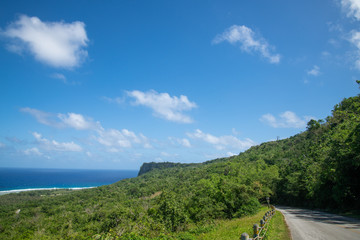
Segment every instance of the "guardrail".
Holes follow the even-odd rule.
[[[264,218],[260,220],[260,225],[258,224],[254,224],[253,227],[254,232],[253,233],[253,238],[249,238],[249,235],[246,233],[242,233],[240,239],[243,240],[259,240],[264,238],[268,229],[270,220],[275,213],[276,212],[275,207],[271,205],[271,210],[267,211],[263,217]]]

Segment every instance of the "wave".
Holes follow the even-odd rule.
[[[39,188],[23,189],[18,189],[8,190],[0,191],[0,195],[8,194],[12,193],[16,193],[29,191],[33,191],[48,190],[56,190],[65,189],[74,190],[78,190],[94,188],[96,187],[79,187],[63,188],[53,187],[55,188]]]

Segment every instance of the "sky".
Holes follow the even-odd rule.
[[[323,119],[330,115],[334,105],[344,98],[357,95],[359,91],[355,80],[360,78],[360,0],[244,1],[138,0],[106,1],[34,1],[2,0],[0,7],[0,167],[102,169],[138,169],[143,162],[171,162],[194,163],[235,155],[261,143],[289,137],[304,131],[309,119]]]

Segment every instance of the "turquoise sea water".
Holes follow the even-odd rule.
[[[68,169],[36,169],[14,168],[0,168],[0,193],[15,191],[24,191],[32,189],[43,189],[66,188],[70,188],[74,189],[94,187],[111,184],[126,178],[136,177],[138,172],[137,170],[90,170]]]

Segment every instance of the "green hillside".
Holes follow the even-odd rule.
[[[0,239],[102,239],[116,237],[120,239],[189,239],[210,230],[216,219],[231,219],[257,213],[268,195],[277,203],[326,209],[355,211],[360,209],[360,95],[343,100],[335,106],[331,116],[319,121],[311,120],[308,124],[307,130],[287,139],[264,143],[236,156],[211,161],[200,164],[144,164],[137,178],[123,180],[112,185],[78,191],[63,190],[27,192],[0,196]]]

